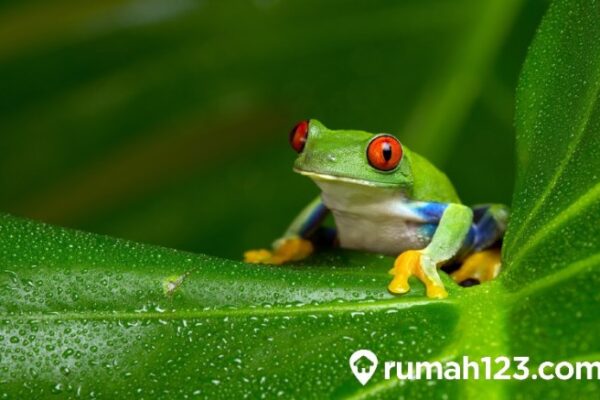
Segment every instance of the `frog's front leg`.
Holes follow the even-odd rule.
[[[455,256],[460,249],[472,223],[473,213],[469,207],[459,204],[449,204],[444,211],[430,243],[424,249],[405,251],[397,257],[393,268],[390,272],[394,277],[388,288],[390,292],[400,294],[408,292],[410,288],[408,280],[413,274],[425,284],[428,298],[447,298],[447,292],[437,270],[442,264]]]
[[[318,230],[329,211],[323,203],[320,197],[318,197],[307,205],[297,217],[293,221],[282,237],[274,242],[272,246],[272,250],[263,249],[246,251],[244,255],[245,262],[271,264],[279,265],[287,262],[298,261],[308,257],[314,250],[312,242],[308,239]]]

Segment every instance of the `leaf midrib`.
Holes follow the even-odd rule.
[[[305,305],[292,305],[267,307],[214,308],[206,309],[189,309],[142,312],[90,311],[57,313],[32,313],[2,316],[3,320],[133,320],[163,320],[209,318],[242,317],[289,315],[348,311],[363,312],[385,310],[401,310],[421,306],[445,304],[456,304],[456,300],[449,299],[432,301],[424,297],[422,298],[381,300],[373,302],[357,302],[329,303]]]
[[[558,272],[546,276],[517,291],[508,292],[499,280],[470,289],[460,289],[448,298],[441,300],[432,300],[425,297],[397,298],[369,301],[344,301],[313,304],[291,304],[272,306],[215,308],[166,310],[162,312],[154,311],[92,311],[70,312],[27,312],[22,314],[4,315],[1,319],[8,320],[157,320],[239,317],[291,315],[333,312],[362,312],[386,310],[402,310],[420,306],[447,305],[459,306],[472,300],[474,296],[495,296],[504,304],[511,304],[531,295],[557,285],[600,261],[600,252],[587,258],[575,261],[566,266]],[[480,293],[486,289],[488,293]]]

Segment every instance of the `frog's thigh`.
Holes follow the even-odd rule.
[[[469,279],[475,279],[481,282],[487,281],[495,278],[499,274],[501,266],[501,256],[500,249],[494,249],[496,248],[475,252],[466,258],[459,269],[451,274],[451,276],[458,284]]]

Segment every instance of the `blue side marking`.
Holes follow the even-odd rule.
[[[426,202],[417,202],[415,207],[413,209],[418,216],[422,218],[428,223],[438,223],[447,207],[448,207],[448,203]]]
[[[320,203],[312,212],[307,219],[303,224],[299,232],[299,235],[304,238],[308,237],[312,233],[318,228],[323,221],[327,215],[329,211],[323,203]]]
[[[435,223],[425,223],[419,227],[419,234],[430,239],[431,240],[439,224]]]
[[[465,254],[470,252],[484,249],[492,245],[498,240],[501,235],[497,222],[492,214],[488,212],[490,205],[473,206],[473,221],[461,248],[460,253]],[[417,202],[413,208],[414,212],[425,221],[419,229],[420,234],[431,239],[435,233],[439,222],[448,204],[444,203],[428,202]]]

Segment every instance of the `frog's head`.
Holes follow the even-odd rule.
[[[317,120],[312,119],[300,122],[292,130],[290,134],[290,142],[294,150],[300,153],[294,164],[294,170],[315,180],[339,181],[369,186],[397,188],[404,188],[411,184],[410,162],[407,156],[407,151],[403,147],[398,139],[392,135],[381,133],[376,134],[355,130],[329,130]]]

